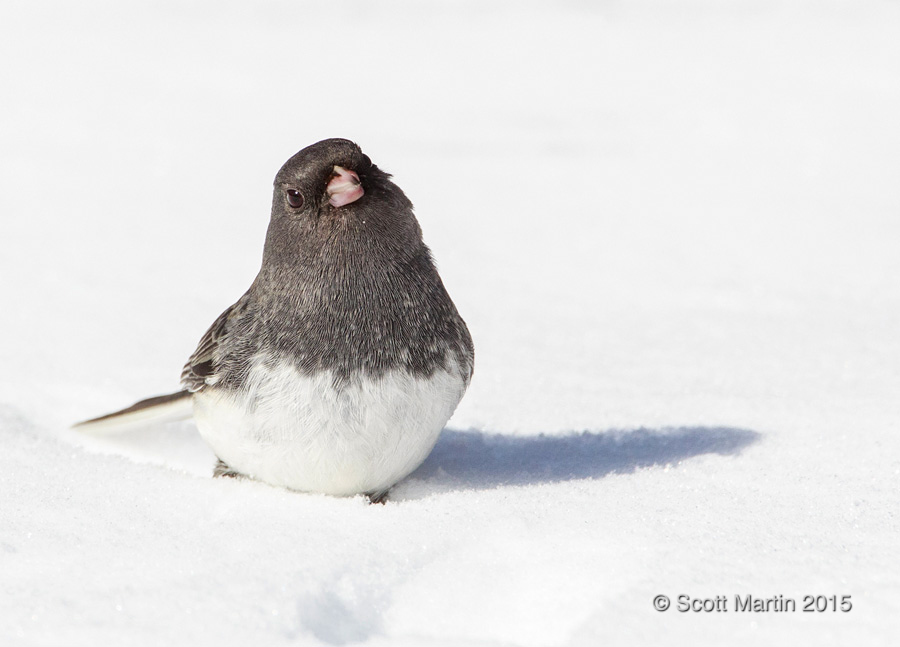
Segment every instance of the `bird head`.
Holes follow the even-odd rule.
[[[321,260],[352,262],[351,255],[358,253],[384,258],[402,257],[418,251],[422,245],[420,229],[412,210],[412,205],[399,187],[391,181],[391,176],[377,167],[356,143],[345,139],[327,139],[307,147],[290,158],[281,168],[275,178],[271,221],[266,246],[268,256],[290,257],[296,262]]]

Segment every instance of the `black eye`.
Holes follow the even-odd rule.
[[[292,189],[288,189],[286,192],[288,202],[291,207],[295,209],[299,209],[303,206],[304,200],[302,195],[299,191]]]

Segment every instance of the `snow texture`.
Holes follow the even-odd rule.
[[[0,9],[0,446],[0,644],[7,645],[314,645],[889,644],[900,632],[900,7],[889,1],[385,2],[90,2],[5,2]],[[476,373],[469,392],[425,465],[397,487],[387,504],[294,493],[252,482],[210,478],[212,456],[189,421],[116,437],[88,438],[67,425],[176,388],[181,366],[210,322],[246,289],[258,269],[275,171],[302,146],[333,135],[355,139],[410,195],[445,282],[476,339]],[[677,595],[852,596],[851,612],[680,613]],[[666,613],[652,608],[658,593],[673,599]]]

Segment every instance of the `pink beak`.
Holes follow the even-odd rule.
[[[357,174],[352,171],[339,166],[335,165],[333,169],[333,174],[327,185],[326,189],[329,196],[329,203],[335,207],[341,207],[356,201],[364,195],[364,191]]]

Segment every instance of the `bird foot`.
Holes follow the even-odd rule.
[[[217,458],[217,462],[214,468],[213,475],[214,478],[224,477],[231,478],[243,478],[244,475],[231,468],[223,461]]]

